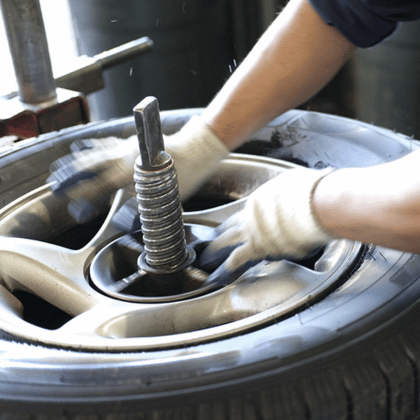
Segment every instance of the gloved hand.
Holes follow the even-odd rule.
[[[51,165],[51,175],[46,182],[52,183],[51,190],[57,194],[64,194],[70,198],[69,212],[77,221],[81,223],[90,219],[95,215],[97,209],[113,192],[133,182],[134,166],[135,160],[139,154],[137,136],[133,136],[127,139],[110,138],[91,140],[79,140],[74,142],[71,147],[72,154],[60,158]],[[181,200],[185,200],[190,197],[213,172],[216,168],[220,160],[227,156],[229,151],[223,144],[202,121],[200,116],[194,116],[180,131],[170,136],[164,136],[165,149],[173,158],[178,178]]]
[[[220,285],[233,281],[256,263],[265,259],[272,259],[289,258],[295,260],[302,259],[315,251],[333,239],[318,223],[313,213],[311,201],[313,193],[319,181],[334,169],[329,168],[319,171],[313,169],[299,168],[286,171],[262,185],[249,196],[244,209],[229,218],[217,228],[217,237],[204,250],[199,258],[199,268],[209,271],[216,270],[208,277],[208,283],[214,283]]]
[[[93,140],[77,140],[70,146],[72,153],[53,162],[50,168],[51,174],[46,183],[52,183],[50,187],[55,194],[67,196],[70,200],[68,211],[80,224],[93,218],[114,191],[133,182],[134,161],[139,154],[135,136],[125,140],[112,137]]]

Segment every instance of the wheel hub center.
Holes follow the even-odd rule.
[[[90,266],[90,278],[94,285],[103,293],[114,298],[126,301],[154,303],[175,301],[188,299],[205,293],[215,288],[206,282],[208,274],[195,266],[195,254],[203,245],[214,237],[214,228],[200,225],[191,225],[185,224],[185,229],[188,257],[184,265],[171,272],[152,268],[145,262],[144,243],[142,231],[137,231],[119,238],[104,247],[95,257]]]

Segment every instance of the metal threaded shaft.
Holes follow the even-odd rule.
[[[184,227],[181,215],[181,207],[174,165],[172,161],[168,166],[157,171],[144,171],[136,164],[134,177],[136,185],[137,201],[139,206],[140,220],[142,224],[143,240],[145,246],[146,262],[150,267],[165,270],[172,270],[184,263],[187,257]]]
[[[147,97],[134,108],[134,113],[139,141],[140,155],[136,160],[134,178],[143,236],[145,255],[140,256],[139,261],[143,258],[150,268],[164,272],[176,271],[178,267],[183,267],[188,258],[178,185],[175,169],[172,159],[164,150],[159,113],[159,108],[156,98]]]

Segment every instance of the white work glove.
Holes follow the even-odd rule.
[[[286,258],[294,260],[300,260],[312,254],[333,239],[319,224],[314,216],[311,202],[314,191],[319,181],[333,170],[332,168],[321,170],[298,168],[286,171],[265,183],[253,192],[248,198],[244,209],[229,218],[217,228],[217,237],[203,251],[199,259],[199,267],[210,272],[215,270],[208,279],[209,283],[225,284],[237,278],[252,266],[265,259],[277,259]]]
[[[82,223],[94,217],[98,209],[109,199],[110,195],[118,189],[133,183],[134,164],[139,152],[137,136],[133,136],[127,139],[109,138],[90,140],[77,140],[71,146],[72,153],[57,160],[51,166],[51,175],[47,180],[51,185],[51,190],[56,194],[66,195],[70,200],[68,208],[69,212],[78,222]],[[215,170],[220,160],[227,156],[229,151],[223,144],[202,121],[201,117],[195,115],[180,131],[170,136],[164,136],[165,149],[173,158],[178,178],[181,200],[187,200]]]

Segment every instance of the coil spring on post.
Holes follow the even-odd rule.
[[[171,158],[169,165],[161,169],[153,171],[142,170],[136,162],[134,179],[142,227],[145,250],[145,260],[148,266],[155,269],[167,271],[171,271],[184,264],[188,257],[186,246],[184,227],[181,212],[181,207],[177,179],[173,162]]]

